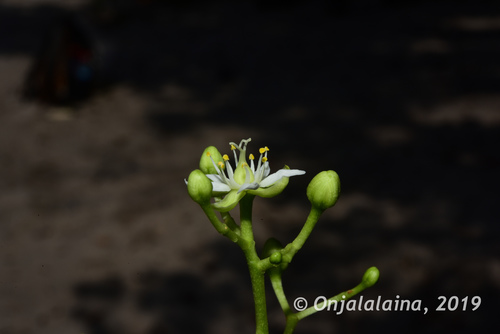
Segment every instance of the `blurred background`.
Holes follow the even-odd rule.
[[[297,334],[350,333],[399,333],[486,332],[493,325],[499,325],[500,269],[498,171],[500,167],[500,4],[496,1],[404,1],[382,0],[322,1],[72,0],[2,0],[0,8],[0,333],[160,334],[165,333],[254,333],[253,303],[246,266],[239,247],[217,234],[187,193],[183,179],[197,166],[203,148],[211,144],[228,154],[229,142],[251,137],[250,153],[267,144],[272,169],[286,165],[308,171],[306,175],[292,178],[287,190],[275,199],[254,201],[257,248],[271,235],[286,243],[294,239],[310,209],[304,190],[317,172],[333,168],[340,174],[343,192],[336,206],[325,213],[307,243],[284,274],[284,287],[290,301],[302,295],[311,302],[318,296],[329,296],[356,286],[367,268],[374,265],[381,270],[380,282],[362,294],[366,298],[422,300],[429,313],[409,312],[321,312],[298,323]],[[440,296],[481,297],[482,303],[476,311],[461,302],[457,311],[435,312]],[[272,333],[282,333],[284,317],[269,288],[269,316]]]

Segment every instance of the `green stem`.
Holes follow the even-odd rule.
[[[298,320],[300,320],[319,311],[319,310],[328,309],[330,304],[332,305],[337,302],[343,303],[358,294],[364,290],[369,287],[361,283],[354,288],[340,293],[332,297],[321,303],[312,306],[300,312],[296,313]],[[340,310],[340,307],[336,308]]]
[[[255,196],[247,194],[240,201],[240,222],[241,236],[248,240],[254,240],[252,222],[252,216],[253,200]]]
[[[232,217],[229,212],[225,212],[221,213],[222,218],[229,228],[239,235],[241,234],[240,227],[237,225]]]
[[[269,332],[268,327],[267,310],[265,292],[265,284],[264,273],[256,267],[256,262],[252,261],[248,261],[248,258],[247,258],[250,275],[251,280],[255,306],[256,326],[256,334],[268,334]]]
[[[273,268],[268,271],[271,283],[276,296],[285,315],[287,316],[293,313],[290,307],[287,299],[284,292],[282,284],[281,272],[279,268]]]
[[[284,334],[292,334],[294,331],[296,327],[299,320],[299,319],[295,313],[292,313],[286,317],[286,326],[284,332]]]
[[[272,285],[273,289],[283,311],[286,317],[286,325],[285,329],[284,334],[292,334],[299,320],[296,314],[292,311],[290,307],[287,299],[284,292],[282,283],[281,270],[278,268],[270,268],[268,272]]]
[[[241,236],[246,242],[244,246],[240,245],[245,255],[249,269],[255,306],[256,322],[256,334],[269,334],[267,312],[265,290],[265,282],[264,278],[265,270],[262,270],[259,265],[260,259],[256,251],[252,225],[252,209],[254,196],[248,194],[240,200],[240,222]]]
[[[242,238],[226,224],[220,221],[210,203],[205,204],[200,206],[214,227],[219,233],[228,238],[242,247],[246,247],[246,241]]]
[[[282,250],[283,258],[283,262],[290,263],[297,252],[302,248],[315,226],[320,217],[324,210],[320,210],[313,206],[303,227],[297,236],[294,241],[289,244]]]

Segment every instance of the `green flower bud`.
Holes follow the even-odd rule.
[[[212,146],[208,146],[204,151],[201,157],[200,162],[200,168],[203,173],[208,174],[217,174],[216,167],[215,169],[214,163],[220,168],[224,169],[224,160],[221,154],[216,147]]]
[[[263,258],[269,257],[270,262],[275,265],[280,265],[272,270],[278,270],[278,272],[282,272],[288,267],[288,263],[282,262],[282,256],[281,251],[283,248],[282,244],[278,240],[274,238],[269,238],[265,243],[263,248],[262,255]]]
[[[318,209],[323,211],[333,206],[336,202],[338,198],[340,191],[340,182],[338,174],[334,171],[330,170],[321,172],[314,177],[311,181],[307,188],[307,196],[312,205]]]
[[[281,263],[282,257],[282,255],[280,251],[276,251],[276,252],[272,254],[269,258],[271,263],[276,265],[280,263]]]
[[[197,169],[190,173],[187,183],[188,192],[190,196],[196,203],[201,204],[199,205],[209,203],[212,196],[212,184],[210,180],[201,170]]]
[[[363,286],[366,288],[373,286],[378,280],[379,276],[379,270],[375,267],[370,267],[365,273],[363,276],[362,281]]]
[[[282,245],[277,239],[273,238],[269,238],[265,243],[262,252],[262,257],[265,258],[270,256],[277,252],[279,252],[283,247]]]

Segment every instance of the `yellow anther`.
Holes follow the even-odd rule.
[[[259,151],[260,154],[263,154],[266,150],[266,148],[260,148]]]
[[[207,151],[206,155],[209,157],[211,156],[210,152]]]
[[[269,159],[267,157],[263,157],[262,160],[262,162],[265,162]]]
[[[227,154],[223,155],[223,157],[224,161],[228,161],[229,159],[228,155]]]
[[[249,157],[250,160],[254,160],[254,155],[252,154],[250,154]]]
[[[225,167],[223,162],[221,161],[219,161],[218,164],[219,167],[223,169],[225,168],[223,167]]]
[[[231,150],[235,150],[236,148],[232,143],[231,146]]]
[[[269,151],[269,148],[266,146],[264,147],[265,151]]]

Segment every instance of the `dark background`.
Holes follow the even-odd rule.
[[[187,194],[184,183],[206,145],[216,145],[224,154],[229,152],[228,142],[250,137],[249,154],[267,144],[272,169],[286,165],[308,171],[306,175],[292,178],[286,191],[275,199],[255,201],[255,229],[258,248],[270,235],[289,243],[300,229],[309,209],[305,190],[310,179],[321,170],[335,169],[342,180],[342,194],[335,208],[328,210],[283,277],[289,302],[298,297],[330,296],[357,285],[366,269],[375,264],[381,271],[379,283],[363,293],[365,298],[420,300],[430,310],[425,316],[419,312],[321,312],[300,322],[296,333],[401,333],[483,332],[498,323],[500,284],[498,183],[500,128],[500,5],[495,1],[243,1],[25,1],[1,1],[0,7],[0,333],[83,333],[87,334],[138,333],[253,333],[253,302],[243,256],[237,246],[217,234]],[[435,312],[440,296],[481,297],[482,303],[478,310]],[[269,288],[269,314],[272,333],[282,333],[284,318]]]

